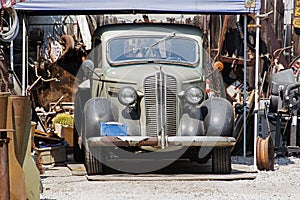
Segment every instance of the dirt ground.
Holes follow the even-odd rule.
[[[54,166],[46,166],[45,170],[45,174],[41,175],[41,180],[43,187],[43,191],[39,199],[47,200],[54,199],[91,199],[115,199],[171,199],[215,199],[249,199],[281,199],[300,199],[300,156],[280,157],[275,159],[275,171],[256,171],[252,165],[253,161],[253,157],[245,157],[232,156],[233,170],[232,174],[223,176],[217,178],[204,169],[203,173],[196,171],[189,173],[183,173],[170,168],[171,174],[140,175],[138,176],[124,174],[120,174],[100,176],[98,178],[89,180],[82,168],[82,167],[75,170],[66,165]],[[240,171],[235,168],[239,167]]]

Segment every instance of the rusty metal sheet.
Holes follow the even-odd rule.
[[[125,136],[121,137],[105,136],[103,137],[97,137],[89,138],[88,141],[89,145],[93,146],[97,145],[106,146],[156,146],[158,145],[158,141],[157,137],[132,137],[128,136],[128,137]]]
[[[26,124],[25,120],[17,125],[17,127],[14,123],[14,118],[15,114],[14,113],[13,98],[9,98],[8,100],[7,121],[7,128],[12,130],[15,126],[15,129],[19,131],[17,132],[13,132],[11,131],[7,132],[8,138],[12,139],[8,146],[9,158],[8,156],[9,164],[9,171],[14,172],[9,174],[10,194],[10,198],[13,199],[26,199],[25,176],[24,172],[19,161],[20,160],[25,159],[21,157],[23,153],[18,154],[17,152],[21,152],[24,146],[26,148],[27,144],[21,144],[22,138],[22,134],[25,138],[21,130],[23,125]],[[24,101],[23,104],[16,103],[16,104],[25,106],[26,108]],[[20,147],[16,147],[19,143],[16,141],[20,141]],[[17,140],[17,133],[21,134],[20,135]],[[16,107],[19,107],[17,113],[21,110],[19,106]],[[22,117],[21,113],[18,117]],[[27,118],[26,115],[24,119]],[[25,154],[27,152],[24,152],[24,156]],[[25,108],[22,109],[25,110]],[[17,150],[14,149],[17,148]]]
[[[293,24],[295,28],[300,28],[300,0],[296,0],[296,4],[294,10],[294,17]]]

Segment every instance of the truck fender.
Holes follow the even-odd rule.
[[[100,128],[101,122],[113,122],[118,121],[118,110],[115,104],[106,98],[96,97],[87,101],[84,107],[83,116],[83,134],[82,132],[83,139],[87,139],[87,138],[100,136]]]
[[[180,123],[181,131],[181,135],[186,136],[198,136],[202,135],[203,136],[205,132],[204,133],[203,119],[200,108],[198,107],[192,107],[186,106],[182,115]]]
[[[202,102],[200,106],[201,112],[204,118],[204,128],[207,136],[232,136],[233,125],[234,121],[234,115],[233,108],[230,102],[227,100],[223,98],[218,97],[214,97],[209,99]]]
[[[82,124],[83,120],[83,114],[84,106],[86,103],[91,97],[90,87],[89,84],[89,80],[87,80],[80,84],[77,91],[75,95],[74,112],[74,128],[76,129],[76,133],[75,137],[81,136]]]

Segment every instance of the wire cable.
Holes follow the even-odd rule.
[[[4,11],[6,11],[11,19],[12,23],[11,27],[8,28],[10,28],[9,31],[4,33],[3,31],[1,32],[0,33],[0,40],[4,42],[10,42],[14,40],[18,34],[19,30],[19,20],[16,11],[13,7],[8,7],[10,8],[5,8]],[[1,20],[5,20],[3,17]]]

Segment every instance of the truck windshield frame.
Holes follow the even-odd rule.
[[[109,63],[113,66],[120,66],[124,64],[131,64],[148,63],[150,62],[157,63],[174,64],[188,66],[195,66],[199,61],[199,46],[197,41],[191,38],[179,36],[169,37],[171,38],[165,39],[166,35],[153,36],[147,35],[133,35],[135,36],[117,37],[110,39],[107,43],[107,58]]]

